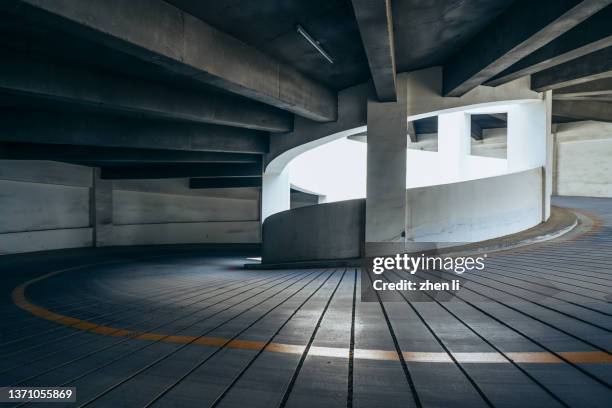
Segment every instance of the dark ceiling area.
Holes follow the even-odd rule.
[[[284,62],[289,63],[308,76],[319,81],[336,90],[366,81],[369,77],[368,65],[350,0],[260,0],[256,1],[248,0],[215,1],[209,0],[168,0],[171,4],[195,16],[218,29]],[[319,41],[321,45],[333,58],[334,63],[330,64],[295,30],[298,24],[304,27],[313,38]]]
[[[158,65],[143,60],[114,48],[109,47],[73,33],[36,16],[14,13],[12,9],[3,9],[0,3],[0,46],[14,54],[70,66],[80,67],[87,70],[117,74],[122,76],[175,86],[186,89],[194,89],[206,92],[218,92],[223,93],[224,91],[213,87],[185,76],[174,73]]]
[[[117,152],[109,148],[136,149],[120,163],[162,161],[159,157],[146,159],[150,152],[141,150],[169,151],[170,165],[193,160],[174,151],[215,152],[195,158],[204,162],[222,162],[235,158],[226,154],[263,155],[272,150],[270,133],[283,136],[295,129],[296,117],[324,124],[338,120],[338,91],[370,81],[380,102],[396,101],[398,73],[442,65],[443,97],[461,96],[479,86],[498,86],[520,77],[531,76],[531,89],[538,92],[553,90],[552,119],[555,123],[583,120],[612,121],[610,102],[612,67],[612,0],[572,0],[535,2],[527,0],[397,0],[376,2],[365,0],[150,0],[135,2],[102,0],[49,2],[30,0],[4,0],[0,2],[0,46],[5,50],[0,68],[0,115],[15,128],[0,137],[0,142],[40,144],[86,145],[89,157],[106,160]],[[501,115],[473,117],[473,128],[483,129],[505,127],[507,122]],[[437,132],[435,117],[414,122],[414,135]],[[34,154],[34,148],[12,145],[3,147],[15,156],[26,157]],[[296,29],[299,24],[333,60],[332,64]],[[46,149],[49,156],[59,151]]]
[[[200,0],[169,0],[170,3],[244,42],[294,66],[305,74],[337,90],[366,81],[370,76],[368,65],[350,0],[264,0],[254,1],[244,0],[222,1]],[[437,0],[397,0],[392,2],[397,72],[408,71],[443,63],[511,4],[513,0],[463,0],[459,1]],[[334,59],[334,64],[328,63],[296,30],[296,24],[302,25]]]
[[[441,64],[445,63],[451,56],[467,44],[469,40],[498,16],[511,4],[513,0],[430,0],[426,1],[416,0],[397,0],[392,2],[393,12],[393,22],[397,71],[404,72]]]

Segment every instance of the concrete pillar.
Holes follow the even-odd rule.
[[[508,109],[507,151],[508,171],[515,172],[545,166],[546,162],[547,130],[547,121],[546,102],[544,100],[536,102],[522,103],[511,105]]]
[[[266,218],[273,214],[290,209],[290,197],[289,166],[286,166],[281,173],[274,173],[264,174],[262,179],[261,216],[261,222],[263,223]]]
[[[543,207],[543,221],[549,220],[551,209],[551,197],[553,193],[553,187],[554,179],[553,181],[554,167],[554,141],[552,127],[552,90],[544,92],[546,109],[546,161],[544,169]]]
[[[366,256],[400,252],[404,249],[405,238],[406,206],[406,168],[407,146],[407,117],[405,104],[399,103],[380,103],[369,99],[367,107],[367,173],[366,204],[365,251]]]
[[[551,94],[540,101],[534,102],[515,104],[509,107],[508,115],[507,161],[509,172],[516,172],[539,167],[543,169],[542,176],[542,221],[546,221],[550,215],[550,196],[552,192],[552,167],[551,108]]]
[[[113,182],[110,180],[104,180],[100,178],[100,169],[96,168],[93,174],[91,209],[92,240],[94,247],[98,247],[112,245],[113,241]]]
[[[470,153],[471,146],[470,125],[470,115],[463,112],[453,112],[438,115],[438,152],[439,162],[444,168],[440,169],[440,173],[445,175],[446,182],[463,181],[468,173],[467,158]]]

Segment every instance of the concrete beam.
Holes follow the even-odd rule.
[[[557,89],[592,81],[612,77],[612,46],[585,56],[537,73],[531,76],[531,86],[533,90],[540,92]]]
[[[408,121],[407,125],[408,135],[410,139],[411,143],[412,141],[413,143],[418,141],[418,136],[413,121]]]
[[[570,86],[565,87],[554,90],[553,97],[561,96],[566,97],[582,97],[593,96],[612,95],[612,77],[610,78],[605,78],[593,81]]]
[[[334,121],[337,116],[337,98],[335,92],[308,78],[292,67],[282,63],[161,0],[93,0],[85,1],[63,0],[11,0],[3,2],[2,7],[11,11],[32,15],[53,26],[116,49],[163,67],[168,70],[249,98],[257,100],[317,121]]]
[[[199,164],[153,164],[149,165],[117,166],[101,167],[101,179],[108,179],[116,180],[125,179],[154,179],[175,178],[198,177],[221,177],[225,178],[230,177],[261,177],[262,173],[262,169],[261,164],[255,163],[203,163]]]
[[[607,122],[612,122],[612,102],[590,101],[562,101],[554,100],[552,106],[552,115],[585,120],[591,120]]]
[[[470,131],[471,137],[475,140],[482,140],[483,138],[483,132],[481,127],[477,121],[472,117],[470,122]]]
[[[222,177],[220,178],[191,178],[189,181],[189,188],[194,189],[208,189],[227,188],[250,187],[260,187],[262,184],[262,177]]]
[[[518,0],[488,26],[474,37],[467,46],[455,54],[444,66],[444,79],[443,96],[461,96],[500,73],[536,50],[549,43],[611,3],[612,0],[543,0],[535,3],[530,0]]]
[[[373,81],[379,101],[384,102],[395,102],[397,99],[395,57],[392,16],[390,0],[375,1],[365,0],[352,0],[353,7],[364,47],[367,57]]]
[[[153,149],[183,150],[261,154],[267,152],[269,143],[267,134],[259,131],[212,125],[177,122],[144,120],[98,115],[51,112],[12,111],[4,109],[0,113],[0,121],[3,127],[0,133],[0,141],[78,145],[108,147],[142,148]]]
[[[490,116],[501,121],[506,122],[507,122],[507,114],[505,113],[490,113],[492,114],[487,114]]]
[[[0,159],[9,160],[47,160],[77,163],[85,163],[89,162],[98,163],[173,163],[196,163],[213,162],[236,163],[261,163],[261,155],[255,154],[228,153],[149,149],[135,149],[111,147],[101,147],[30,143],[8,142],[0,142]]]
[[[610,23],[612,19],[612,6],[608,6],[585,21],[531,54],[527,56],[485,83],[485,85],[496,86],[509,82],[522,76],[529,75],[586,55],[612,45],[612,27]]]
[[[95,71],[67,67],[46,61],[19,56],[13,56],[0,64],[0,90],[26,96],[92,107],[99,110],[116,111],[149,116],[231,126],[275,132],[286,132],[292,129],[293,118],[291,114],[258,102],[220,92],[194,92],[176,87],[94,72]]]

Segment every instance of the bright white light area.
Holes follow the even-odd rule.
[[[406,184],[407,189],[445,184],[491,177],[525,170],[541,166],[545,157],[546,128],[544,104],[531,101],[509,104],[499,103],[446,110],[438,115],[438,152],[408,149]],[[289,163],[289,183],[297,189],[323,196],[320,202],[332,202],[366,197],[367,144],[344,137],[316,147],[301,154]],[[507,139],[508,146],[506,159],[471,155],[470,114],[502,113],[507,113],[508,123]]]
[[[461,174],[455,171],[451,163],[443,158],[438,152],[411,150],[407,150],[407,164],[406,185],[407,189],[429,186],[438,185],[502,175],[508,173],[506,159],[491,158],[476,156],[465,156],[465,160],[462,166]]]
[[[298,156],[289,164],[290,174],[289,179],[291,185],[299,189],[325,196],[322,202],[332,202],[360,198],[364,198],[366,194],[366,179],[367,147],[366,143],[350,140],[345,137],[314,148]]]
[[[289,164],[290,168],[289,177],[290,183],[294,188],[323,196],[321,202],[332,202],[360,198],[364,198],[366,193],[367,145],[368,144],[343,138],[317,147],[304,153],[297,157]],[[507,173],[507,162],[503,159],[463,155],[462,171],[458,173],[455,168],[456,164],[436,152],[413,150],[407,149],[407,166],[406,185],[407,189],[427,186],[445,184],[455,182],[494,176]]]

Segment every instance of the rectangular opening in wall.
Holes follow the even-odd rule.
[[[409,122],[408,127],[408,149],[425,151],[438,152],[438,120],[437,116],[433,116]]]
[[[471,142],[470,155],[475,156],[507,159],[507,113],[488,113],[486,114],[470,114],[470,128]]]
[[[290,188],[290,209],[297,208],[306,206],[318,204],[321,198],[319,195],[313,194],[295,189],[296,188]]]

